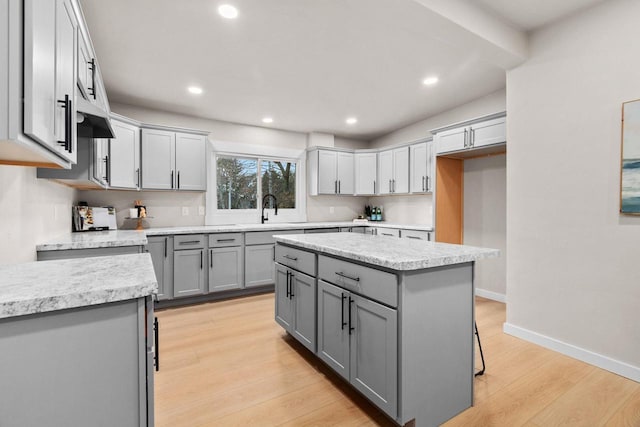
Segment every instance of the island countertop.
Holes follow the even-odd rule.
[[[132,246],[142,246],[148,243],[147,236],[143,231],[127,230],[112,230],[108,231],[71,232],[58,237],[46,243],[40,244],[36,246],[36,251],[47,251],[100,248]]]
[[[150,255],[145,253],[139,254],[108,256],[101,257],[42,261],[0,266],[0,319],[18,316],[100,304],[120,301],[148,296],[157,293],[158,286]]]
[[[403,271],[416,270],[469,262],[484,258],[494,258],[499,256],[500,250],[417,240],[397,239],[381,236],[375,236],[350,233],[327,233],[318,234],[274,235],[276,242],[322,253],[336,256],[394,270]]]

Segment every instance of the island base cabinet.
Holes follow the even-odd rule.
[[[147,355],[153,350],[147,340],[152,341],[145,331],[145,298],[19,317],[0,320],[0,426],[7,427],[40,426],[58,427],[79,426],[111,426],[130,427],[153,426],[153,417],[147,415],[147,408],[153,408],[153,389],[147,390],[147,381],[153,377],[153,366],[148,366]]]
[[[383,411],[395,419],[397,415],[397,366],[397,311],[328,283],[320,280],[318,286],[318,356]]]
[[[221,247],[209,249],[209,292],[215,292],[236,289],[241,289],[243,286],[243,254],[242,247]]]
[[[316,353],[316,279],[309,276],[276,263],[276,298],[275,317],[277,322],[295,338],[311,351]]]

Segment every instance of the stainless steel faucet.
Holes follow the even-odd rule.
[[[267,193],[269,194],[264,195],[262,201],[261,223],[264,224],[265,221],[268,221],[268,217],[265,217],[264,212],[266,206],[269,198],[272,198],[275,206],[275,210],[274,214],[277,215],[278,210],[277,199],[274,194]]]

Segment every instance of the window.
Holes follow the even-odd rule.
[[[217,210],[238,210],[261,209],[263,196],[271,193],[277,200],[278,209],[296,209],[296,178],[297,164],[292,161],[229,156],[216,156]],[[265,202],[265,208],[275,208],[275,201],[269,197]],[[258,177],[261,181],[258,187]]]

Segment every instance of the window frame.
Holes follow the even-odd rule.
[[[296,222],[306,222],[306,193],[305,180],[306,168],[304,152],[298,157],[292,156],[291,152],[280,155],[270,155],[242,152],[218,151],[212,150],[209,172],[209,184],[207,195],[207,211],[206,224],[210,225],[223,224],[256,224],[261,222],[261,201],[262,196],[261,174],[262,160],[269,161],[290,162],[296,164],[295,192],[296,208],[278,208],[278,215],[275,215],[274,209],[265,209],[265,213],[269,219],[265,224]],[[218,209],[217,202],[217,161],[219,157],[226,158],[232,157],[257,160],[256,176],[257,182],[257,209]]]

